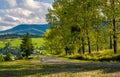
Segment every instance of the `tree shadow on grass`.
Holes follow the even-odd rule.
[[[120,72],[120,64],[118,63],[109,63],[95,62],[97,63],[93,62],[84,62],[78,63],[68,62],[64,63],[60,62],[62,63],[44,63],[40,64],[40,63],[35,64],[33,63],[34,64],[22,65],[11,65],[7,66],[3,65],[0,65],[0,77],[20,77],[32,75],[40,75],[38,76],[52,74],[67,72],[65,73],[73,73],[82,72],[86,72],[100,70],[104,71],[101,73],[109,73]]]

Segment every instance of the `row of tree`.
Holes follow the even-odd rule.
[[[120,0],[54,0],[54,2],[51,9],[49,9],[49,13],[46,15],[47,19],[47,20],[51,26],[51,30],[48,30],[45,34],[46,42],[46,46],[49,51],[54,54],[66,54],[83,53],[83,54],[88,51],[88,53],[91,53],[93,51],[97,51],[105,49],[113,49],[115,54],[116,54],[118,50],[119,36],[120,15]]]

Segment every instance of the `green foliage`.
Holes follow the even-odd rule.
[[[5,56],[5,61],[10,61],[14,60],[14,56],[10,53],[6,53],[8,54]]]
[[[120,61],[120,55],[119,54],[115,54],[111,51],[113,50],[102,50],[104,51],[94,52],[90,54],[87,53],[80,55],[68,56],[68,58],[73,59],[82,60],[95,61],[110,61],[108,62],[113,61]]]
[[[98,20],[102,19],[97,17],[101,17],[97,9],[97,4],[91,4],[95,1],[87,1],[67,0],[62,1],[56,0],[53,4],[53,9],[50,9],[48,14],[47,15],[47,20],[51,26],[51,31],[50,31],[48,36],[46,36],[47,43],[46,46],[49,46],[49,50],[53,51],[58,54],[64,53],[69,54],[73,54],[79,51],[82,45],[83,47],[84,45],[84,49],[81,50],[85,51],[85,48],[88,48],[88,49],[91,53],[91,42],[92,42],[91,38],[93,38],[95,39],[93,35],[90,33],[94,33],[92,31],[92,27],[95,27],[96,25],[100,25],[101,21]],[[68,47],[70,51],[65,51],[65,48]],[[85,43],[88,43],[88,45],[86,44],[85,46]],[[96,17],[92,17],[96,15]],[[95,3],[97,3],[96,1]],[[91,21],[92,20],[94,21]],[[64,51],[66,52],[63,52]]]
[[[33,53],[34,47],[33,49],[32,41],[29,34],[30,33],[26,33],[23,38],[22,41],[21,45],[20,46],[20,50],[22,54],[22,56],[28,58],[28,56],[29,56]]]
[[[62,50],[63,44],[62,43],[62,39],[61,41],[62,37],[58,35],[61,35],[55,32],[57,31],[56,28],[58,28],[59,31],[59,27],[55,27],[54,26],[53,30],[50,30],[46,31],[45,35],[43,36],[45,36],[45,40],[46,50],[50,52],[48,53],[54,54],[58,54],[59,53],[60,54]]]
[[[1,53],[0,55],[0,62],[3,61],[4,61],[4,57]]]
[[[89,52],[90,55],[92,51],[98,51],[108,49],[114,49],[114,53],[117,53],[118,50],[117,45],[119,43],[118,41],[118,37],[120,37],[118,34],[119,34],[119,29],[120,22],[119,24],[120,12],[120,4],[118,0],[77,0],[55,0],[52,6],[54,7],[51,9],[49,9],[49,13],[46,15],[48,23],[51,25],[51,29],[45,38],[46,38],[46,47],[47,47],[49,51],[54,52],[51,54],[74,54],[78,53],[81,54],[87,52]],[[64,50],[67,46],[69,49],[69,51]]]

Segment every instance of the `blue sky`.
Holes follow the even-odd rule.
[[[45,16],[48,12],[48,8],[50,8],[52,3],[55,0],[0,0],[0,31],[3,30],[5,30],[16,26],[20,24],[42,24],[47,23],[45,17]]]

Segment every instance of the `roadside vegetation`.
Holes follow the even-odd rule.
[[[93,1],[87,0],[64,0],[58,1],[60,0],[55,0],[52,6],[54,7],[51,9],[49,9],[49,13],[45,16],[47,16],[47,20],[51,27],[51,29],[45,33],[45,45],[47,49],[50,53],[54,55],[67,56],[72,59],[72,58],[79,59],[97,61],[120,61],[120,46],[119,48],[120,40],[120,24],[119,20],[120,16],[120,1],[116,0],[103,0],[105,1],[99,0],[91,0]]]
[[[50,62],[42,62],[38,59],[40,58],[35,57],[31,60],[19,60],[13,61],[1,62],[0,65],[0,76],[3,77],[8,77],[6,76],[13,77],[119,77],[120,69],[120,64],[118,63],[97,62],[79,62],[81,63],[76,62],[72,62],[67,60],[63,60],[63,59],[59,61],[59,58],[57,63],[55,62],[56,63]],[[49,58],[48,56],[47,58]]]
[[[70,59],[84,61],[88,61],[101,62],[120,62],[120,53],[116,54],[113,53],[112,50],[101,50],[103,51],[96,52],[90,53],[92,54],[87,53],[83,54],[69,55],[65,56],[67,55],[62,55],[60,56],[59,54],[59,57],[62,57]]]

